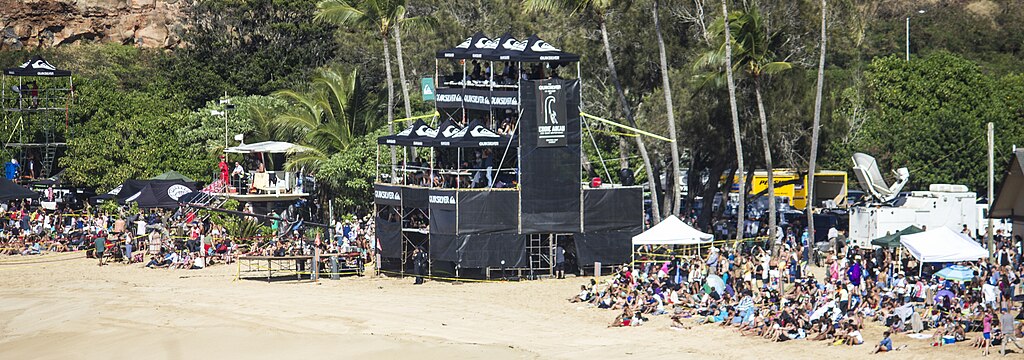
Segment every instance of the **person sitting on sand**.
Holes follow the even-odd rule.
[[[164,256],[160,254],[151,256],[150,262],[144,266],[148,268],[153,268],[168,267],[170,264],[170,260],[166,260]]]
[[[864,340],[862,335],[858,329],[854,325],[850,324],[845,326],[847,326],[849,330],[847,334],[844,342],[848,345],[859,345],[863,344]]]
[[[878,346],[876,347],[872,353],[875,354],[882,352],[888,352],[893,350],[893,344],[890,335],[891,335],[890,331],[885,331],[883,334],[884,338],[880,342]]]
[[[634,313],[631,307],[625,306],[621,314],[617,316],[609,326],[610,327],[622,327],[637,326],[640,324],[634,324]]]

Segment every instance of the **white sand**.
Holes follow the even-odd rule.
[[[772,343],[756,338],[748,338],[715,326],[698,326],[688,330],[671,330],[667,317],[661,316],[638,328],[605,328],[617,314],[564,301],[576,292],[585,279],[549,280],[514,283],[477,283],[457,284],[433,282],[413,287],[411,279],[347,278],[338,281],[322,280],[319,284],[289,282],[233,281],[235,267],[222,265],[199,271],[146,269],[138,265],[110,265],[101,268],[80,254],[51,254],[40,257],[0,257],[0,359],[393,359],[404,355],[425,359],[590,359],[632,358],[659,359],[677,356],[714,359],[866,358],[871,345],[831,347],[823,342],[799,341]],[[961,344],[939,348],[899,335],[893,337],[896,345],[910,345],[905,351],[875,356],[879,358],[949,359],[980,356],[978,351]],[[881,328],[875,325],[866,332],[867,345],[880,341]],[[49,261],[29,265],[26,261]]]

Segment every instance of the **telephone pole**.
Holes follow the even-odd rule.
[[[995,252],[993,228],[993,220],[990,213],[994,203],[994,122],[987,122],[987,129],[988,161],[988,197],[987,201],[988,205],[987,228],[987,246],[990,256],[990,260],[994,261],[993,257]]]

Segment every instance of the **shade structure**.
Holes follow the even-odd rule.
[[[990,210],[988,212],[989,217],[995,219],[1010,219],[1015,222],[1020,222],[1024,221],[1024,148],[1018,147],[1014,151],[1008,162],[1002,179],[997,187],[996,195]]]
[[[140,208],[175,208],[179,206],[178,202],[181,197],[196,190],[192,183],[187,183],[179,180],[177,181],[151,181],[147,183],[138,191],[123,200],[125,202],[136,202]]]
[[[891,234],[872,240],[870,244],[877,246],[889,248],[895,248],[900,246],[900,240],[902,236],[907,235],[919,233],[923,231],[921,228],[912,225],[904,229],[900,230],[895,233]]]
[[[30,190],[18,185],[11,181],[6,179],[0,179],[0,201],[7,201],[11,200],[35,198],[39,196],[39,193]]]
[[[972,269],[961,265],[952,265],[935,273],[934,276],[941,279],[959,282],[968,282],[974,278],[974,273]]]
[[[436,58],[465,59],[470,57],[469,53],[470,49],[477,49],[481,48],[490,41],[482,32],[477,32],[472,36],[467,38],[454,48],[437,51]]]
[[[477,32],[472,36],[467,38],[454,48],[438,51],[435,57],[439,59],[476,59],[506,61],[541,62],[575,62],[580,60],[579,55],[566,52],[551,45],[536,35],[532,35],[524,40],[518,40],[507,33],[496,39],[490,39],[481,32]]]
[[[631,238],[633,245],[686,245],[707,244],[713,240],[713,235],[701,232],[686,224],[673,215],[663,220],[658,224],[644,232]]]
[[[63,70],[58,69],[40,56],[35,56],[18,67],[4,69],[4,74],[12,76],[30,76],[53,77],[66,77],[71,76],[71,71]]]
[[[908,249],[912,256],[925,263],[944,262],[973,261],[989,256],[988,251],[973,240],[962,234],[957,233],[945,227],[939,227],[934,229],[915,234],[901,236],[900,243]]]
[[[420,118],[411,125],[397,134],[382,136],[377,139],[378,144],[387,145],[420,146],[432,146],[435,138],[437,134],[437,130],[433,129]]]
[[[225,149],[224,152],[229,153],[238,153],[242,154],[255,153],[281,153],[304,152],[310,149],[300,145],[286,142],[274,141],[265,141],[251,144],[245,144]]]
[[[194,180],[178,172],[173,170],[169,170],[159,175],[150,178],[150,180],[182,180],[186,182],[195,182]]]

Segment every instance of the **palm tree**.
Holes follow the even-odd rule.
[[[672,214],[679,215],[681,199],[681,190],[677,180],[679,176],[679,155],[677,138],[673,103],[669,78],[666,50],[664,41],[661,30],[659,16],[659,0],[654,0],[652,6],[652,12],[659,50],[662,79],[668,120],[669,137],[672,141],[670,150],[672,163],[671,170],[671,175],[673,180],[670,184],[674,186],[672,190]]]
[[[638,127],[617,74],[608,36],[606,17],[616,6],[629,7],[631,0],[523,0],[524,10],[528,12],[569,12],[574,15],[584,16],[597,22],[600,31],[610,77],[618,96],[619,103],[626,118],[632,127]],[[642,159],[647,176],[651,195],[652,223],[660,223],[660,213],[654,175],[648,153],[642,137],[636,135],[635,140]]]
[[[307,92],[288,90],[277,91],[274,95],[288,101],[293,105],[290,109],[273,120],[274,129],[277,134],[309,148],[311,150],[291,155],[285,168],[294,169],[304,167],[309,171],[314,171],[332,154],[346,150],[356,138],[367,133],[374,128],[373,113],[374,103],[367,95],[359,80],[358,73],[354,70],[347,74],[330,69],[321,69],[313,80],[312,88]]]
[[[389,44],[389,39],[394,27],[405,18],[405,0],[323,0],[318,3],[318,10],[315,19],[341,26],[348,26],[365,29],[373,32],[380,37],[383,45],[383,53],[388,93],[387,100],[387,109],[388,129],[390,134],[394,134],[394,91]],[[392,165],[398,163],[395,148],[390,147]],[[407,114],[412,111],[407,108]],[[395,179],[394,173],[391,178]]]
[[[812,128],[811,151],[809,162],[807,193],[808,200],[805,207],[807,219],[807,228],[808,234],[812,243],[814,238],[813,206],[814,186],[814,176],[816,167],[821,109],[825,59],[826,49],[826,0],[821,0],[821,29],[820,52],[819,64],[817,76],[815,107]]]
[[[741,21],[737,38],[738,47],[741,49],[738,55],[737,67],[742,67],[753,80],[762,137],[768,181],[769,227],[768,232],[771,243],[775,243],[777,219],[772,155],[770,147],[768,124],[761,93],[762,81],[764,76],[776,74],[792,68],[791,63],[780,61],[771,61],[774,54],[772,49],[776,43],[777,35],[767,33],[757,7],[753,6],[741,16]]]
[[[760,123],[768,179],[767,184],[769,207],[768,211],[769,219],[768,232],[770,240],[775,238],[777,220],[773,170],[773,161],[770,146],[768,124],[761,91],[763,78],[792,68],[791,63],[780,61],[771,61],[774,55],[773,48],[777,46],[777,35],[767,33],[758,9],[753,7],[743,12],[734,12],[721,22],[717,22],[711,26],[710,32],[717,36],[721,34],[734,36],[736,39],[734,43],[736,51],[732,57],[733,68],[742,71],[752,79]],[[702,67],[720,67],[725,58],[720,52],[729,49],[714,49],[701,56],[697,64]],[[720,81],[720,73],[705,74],[706,79]],[[725,21],[731,21],[728,32],[725,31]]]
[[[742,239],[744,235],[745,215],[746,179],[741,138],[741,133],[736,102],[735,87],[732,64],[732,42],[730,38],[729,14],[726,0],[722,0],[722,14],[724,31],[725,63],[730,106],[730,111],[734,133],[734,140],[737,156],[737,172],[740,176],[739,182],[739,202],[737,212],[737,240]]]

